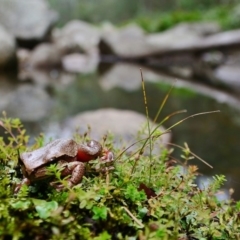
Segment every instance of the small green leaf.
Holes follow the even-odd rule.
[[[86,200],[82,200],[79,206],[81,209],[85,208],[87,204],[87,201]]]
[[[109,233],[105,231],[98,236],[92,239],[97,240],[107,240],[111,239],[111,235],[107,234]]]
[[[145,192],[141,191],[140,191],[134,186],[130,184],[127,187],[127,188],[124,194],[126,199],[129,199],[134,202],[139,201],[143,201],[147,199]]]
[[[43,200],[34,199],[34,202],[33,200],[37,213],[38,213],[40,218],[45,219],[49,217],[52,213],[54,211],[58,208],[58,203],[55,201],[48,202]]]
[[[11,206],[15,209],[21,210],[25,210],[28,209],[31,204],[31,202],[29,201],[18,201],[16,202],[11,204]]]
[[[138,210],[138,214],[140,218],[142,218],[147,214],[148,210],[146,207],[142,207],[144,208],[139,208]]]
[[[239,200],[236,204],[237,211],[238,210],[240,210],[240,202]]]
[[[97,220],[99,219],[103,219],[104,221],[107,217],[107,208],[104,206],[100,207],[94,206],[92,210],[94,214],[93,217],[93,219]]]

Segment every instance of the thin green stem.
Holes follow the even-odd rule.
[[[150,120],[149,116],[147,100],[145,86],[143,76],[142,70],[140,67],[141,79],[142,86],[144,101],[145,108],[147,120],[148,135],[150,136],[151,132],[150,125]],[[151,182],[152,163],[151,164],[152,158],[152,140],[153,139],[149,138],[150,148],[150,165],[149,172],[150,170],[149,177],[149,182]]]
[[[165,104],[167,100],[168,99],[171,92],[175,85],[176,81],[175,81],[172,85],[168,92],[164,98],[164,99],[161,104],[159,109],[154,119],[154,122],[156,122]]]
[[[213,168],[213,166],[208,163],[200,157],[189,150],[189,153],[193,156],[195,157],[202,162],[211,168]],[[185,149],[185,148],[179,145],[171,143],[166,143],[169,145],[177,147],[183,150]]]
[[[190,118],[198,116],[208,114],[221,112],[218,110],[215,111],[212,111],[199,113],[191,115],[181,120],[174,124],[170,127],[167,129],[162,133],[157,136],[153,136],[155,137],[159,137],[163,134],[170,131],[171,129],[181,123]],[[145,140],[142,147],[140,151],[142,151],[149,140],[153,135],[156,130],[162,125],[162,123],[169,119],[170,117],[178,113],[184,112],[182,111],[177,111],[179,112],[175,112],[175,113],[168,116],[160,123],[159,123]],[[134,173],[137,163],[136,161],[132,169],[132,173]],[[212,168],[212,166],[207,163],[202,159],[198,157],[197,158],[199,159]],[[193,156],[197,157],[195,156],[198,156],[194,154]]]

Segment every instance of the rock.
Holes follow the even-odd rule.
[[[191,48],[198,49],[203,49],[220,47],[229,46],[230,48],[232,44],[233,45],[239,44],[240,38],[240,30],[238,29],[236,30],[226,31],[209,36],[194,43],[190,46]]]
[[[65,53],[82,52],[86,53],[87,52],[92,51],[92,49],[97,49],[97,46],[100,40],[100,30],[94,26],[90,24],[83,21],[77,20],[73,20],[68,23],[61,29],[54,29],[53,33],[52,34],[52,39],[53,41],[58,47],[61,51]]]
[[[174,32],[180,34],[185,34],[183,33],[190,34],[197,36],[202,37],[218,33],[221,29],[220,25],[216,22],[196,22],[194,23],[182,23],[178,24],[174,27],[171,29],[167,31],[170,32]]]
[[[23,121],[38,121],[43,118],[49,114],[51,104],[51,100],[49,96],[46,92],[46,91],[33,85],[25,84],[23,85],[19,85],[17,88],[9,89],[10,92],[8,92],[7,97],[8,101],[4,104],[5,106],[3,110],[7,112],[9,117],[18,118],[19,118]]]
[[[143,73],[144,79],[144,81],[156,82],[157,81],[161,78],[161,76],[146,68],[133,64],[122,63],[118,63],[114,65],[100,77],[99,81],[101,86],[104,90],[109,90],[115,87],[118,87],[124,89],[128,91],[133,91],[140,88],[141,86],[141,79],[140,68],[141,68]]]
[[[0,68],[4,67],[6,65],[12,60],[15,58],[16,58],[15,51],[15,41],[13,37],[10,33],[8,33],[4,27],[0,25]]]
[[[201,50],[202,51],[208,51],[214,49],[218,49],[223,47],[231,49],[235,47],[233,46],[239,45],[240,39],[240,29],[234,30],[217,33],[209,36],[204,37],[200,37],[192,36],[186,38],[186,41],[182,40],[177,41],[173,40],[171,42],[169,38],[169,48],[167,43],[165,42],[168,41],[168,37],[161,41],[166,44],[164,49],[163,46],[160,42],[154,41],[151,43],[155,45],[155,53],[151,55],[159,56],[160,57],[164,52],[164,54],[176,52],[179,54],[185,52],[192,52]],[[175,37],[173,35],[172,38],[174,38]],[[178,38],[180,39],[180,35]],[[176,35],[175,38],[177,38],[177,37]]]
[[[16,52],[17,57],[18,61],[18,65],[20,70],[24,68],[27,68],[29,64],[29,59],[31,54],[30,50],[22,48],[18,48]]]
[[[52,68],[56,67],[56,68],[61,66],[61,55],[62,55],[60,51],[54,44],[47,43],[43,43],[34,48],[34,49],[31,53],[28,60],[28,64],[30,67],[37,68]]]
[[[61,129],[62,136],[66,137],[72,136],[72,135],[78,127],[78,133],[83,134],[88,131],[88,126],[91,126],[91,131],[90,136],[92,139],[101,140],[104,135],[110,132],[114,136],[113,140],[113,144],[117,147],[122,147],[123,144],[126,148],[138,140],[138,134],[144,126],[144,130],[140,137],[142,139],[147,137],[146,116],[133,111],[127,110],[105,109],[101,109],[94,111],[88,111],[80,114],[74,117],[67,122],[64,128]],[[154,152],[159,153],[161,147],[166,145],[170,140],[170,134],[163,134],[163,135],[156,140],[154,147]],[[128,150],[131,151],[136,150],[140,146],[142,146],[143,142],[135,145]],[[164,127],[159,127],[159,132],[164,132]],[[157,125],[151,122],[151,127],[155,127]]]
[[[140,27],[135,24],[132,24],[120,29],[111,28],[103,29],[102,37],[101,39],[100,49],[101,55],[108,54],[109,54],[109,51],[105,52],[105,49],[111,49],[115,55],[119,56],[123,58],[131,58],[140,57],[148,54],[153,52],[153,48],[146,42],[146,36],[144,32]]]
[[[46,1],[42,0],[26,0],[22,1],[16,0],[2,0],[0,10],[0,23],[14,36],[18,39],[25,40],[42,40],[46,35],[50,28],[57,20],[58,16],[56,12],[51,10],[50,9]]]
[[[217,33],[220,31],[220,27],[218,24],[214,23],[181,23],[166,31],[161,33],[157,33],[148,35],[146,42],[153,47],[158,51],[162,51],[161,50],[165,52],[169,51],[173,49],[187,47],[190,45],[188,44],[193,44],[200,39],[209,35]]]
[[[167,69],[172,73],[170,74],[172,74],[178,78],[181,78],[188,79],[193,76],[193,72],[191,68],[192,67],[182,66],[172,66]]]
[[[69,72],[80,73],[87,73],[95,71],[97,67],[99,60],[98,48],[98,44],[100,40],[100,30],[94,26],[90,24],[83,21],[77,20],[73,20],[65,25],[62,29],[54,29],[52,36],[52,40],[54,44],[62,56],[62,64],[64,69]]]
[[[11,100],[11,98],[14,93],[16,89],[16,84],[12,81],[10,81],[10,77],[6,75],[1,73],[0,78],[0,85],[1,83],[0,92],[0,114],[1,112],[6,110],[8,105]]]
[[[229,65],[223,65],[219,67],[214,71],[215,78],[220,82],[223,83],[227,86],[239,92],[240,90],[240,66]]]
[[[79,73],[91,73],[96,71],[99,61],[99,57],[97,53],[95,52],[86,54],[75,53],[67,55],[62,58],[62,63],[64,70],[68,71],[66,72]]]
[[[236,49],[231,50],[233,51],[224,52],[226,53],[223,55],[221,64],[217,64],[219,65],[213,69],[212,74],[215,81],[215,83],[222,84],[235,91],[239,93],[240,89],[240,62],[240,50]]]
[[[36,87],[40,87],[42,88],[49,87],[53,87],[53,85],[55,89],[64,88],[75,80],[75,76],[71,73],[67,73],[59,69],[41,69],[31,68],[29,69],[21,69],[21,70],[18,74],[18,79],[22,81],[25,81],[30,80],[36,84]]]
[[[224,63],[225,59],[224,54],[220,51],[210,51],[212,52],[207,52],[202,54],[200,61],[202,61],[204,65],[206,65],[212,68],[214,68]]]
[[[214,23],[182,23],[164,32],[146,35],[141,28],[134,24],[129,25],[121,29],[107,28],[107,30],[103,30],[102,38],[100,46],[100,50],[101,54],[109,54],[110,50],[116,55],[123,58],[139,58],[154,55],[157,53],[166,52],[181,48],[187,47],[191,44],[193,44],[200,39],[205,37],[219,32],[220,28],[218,24]]]

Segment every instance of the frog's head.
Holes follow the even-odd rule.
[[[77,156],[77,160],[81,162],[87,162],[91,160],[96,159],[98,157],[102,156],[102,146],[98,141],[92,140],[87,143],[88,144],[83,144],[79,145]]]

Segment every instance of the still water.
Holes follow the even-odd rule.
[[[132,68],[125,64],[126,69],[121,69],[120,75],[113,71],[113,67],[103,71],[85,75],[74,75],[57,72],[48,72],[42,73],[41,78],[35,79],[30,79],[24,82],[4,77],[0,78],[1,89],[0,90],[0,111],[5,110],[9,116],[21,118],[30,136],[38,135],[40,132],[44,132],[47,136],[54,136],[56,130],[55,126],[68,118],[84,111],[105,108],[130,109],[145,114],[140,74],[138,65]],[[240,200],[240,149],[239,145],[240,141],[240,112],[238,108],[238,99],[231,98],[231,95],[222,97],[221,93],[211,89],[202,90],[201,86],[196,88],[188,87],[192,84],[184,84],[183,81],[177,80],[174,88],[159,118],[161,120],[166,116],[176,111],[186,109],[187,113],[180,114],[169,119],[163,126],[169,127],[181,119],[192,114],[209,111],[220,110],[220,113],[216,113],[198,116],[190,119],[173,128],[172,133],[172,142],[182,146],[186,141],[192,151],[213,166],[213,170],[196,159],[191,162],[198,165],[200,173],[207,177],[217,174],[224,174],[227,178],[226,189],[233,188],[235,191],[233,197]],[[152,72],[146,69],[143,69],[148,105],[149,115],[153,120],[162,101],[169,89],[175,80]],[[173,155],[178,159],[180,155],[179,149],[175,149]],[[103,119],[99,121],[99,126],[101,122]]]

